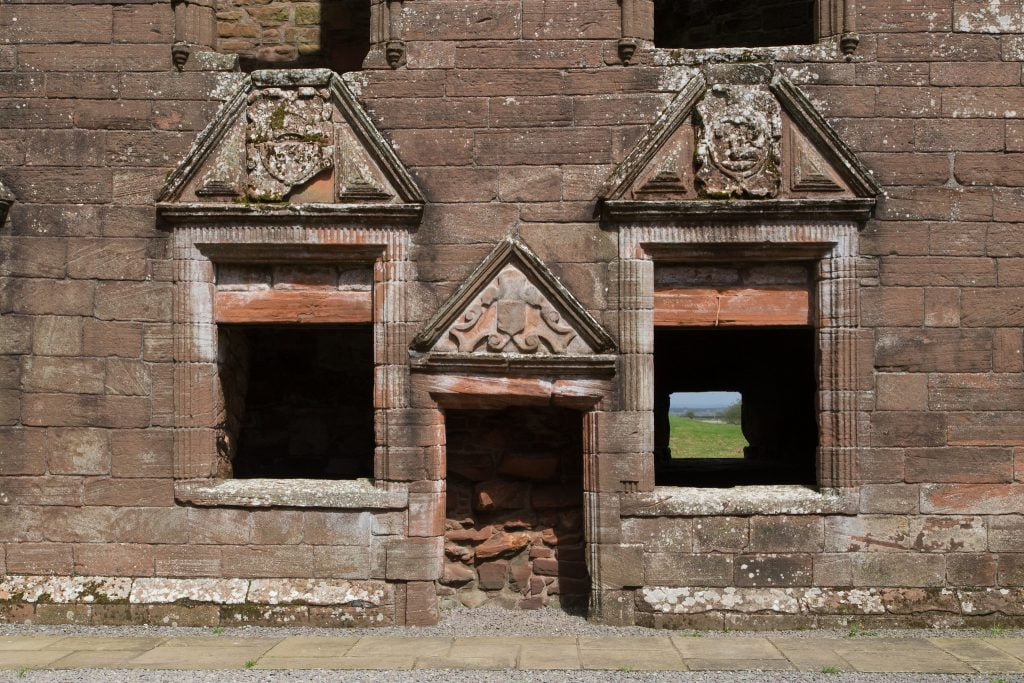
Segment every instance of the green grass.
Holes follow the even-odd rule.
[[[723,424],[707,422],[680,416],[670,416],[670,446],[673,458],[743,458],[743,447],[748,445],[738,424]]]

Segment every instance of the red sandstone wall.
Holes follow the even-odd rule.
[[[926,0],[908,8],[880,0],[858,2],[862,42],[852,63],[822,49],[824,58],[781,64],[885,185],[887,196],[862,235],[861,248],[878,267],[862,279],[862,325],[875,330],[874,347],[864,353],[875,380],[869,445],[861,452],[859,516],[703,517],[653,522],[626,520],[623,539],[641,549],[623,585],[822,587],[1006,587],[1016,615],[1024,582],[1024,381],[1022,370],[1024,275],[1024,88],[1024,20],[1008,8],[1005,21],[978,0]],[[171,290],[166,234],[156,229],[152,196],[213,113],[236,75],[202,70],[194,57],[183,74],[171,70],[172,17],[170,3],[50,4],[9,0],[0,9],[0,177],[19,198],[0,234],[0,475],[0,574],[210,577],[364,577],[373,558],[345,533],[348,513],[185,509],[172,498],[170,339]],[[615,63],[620,13],[616,2],[416,0],[405,8],[409,68],[358,75],[362,100],[420,181],[430,203],[415,239],[421,284],[415,298],[424,320],[512,226],[611,330],[615,280],[607,276],[616,241],[593,221],[596,189],[686,78],[677,68]],[[904,611],[957,611],[933,590]],[[102,610],[82,608],[80,618],[102,620]],[[403,534],[404,513],[388,519]]]

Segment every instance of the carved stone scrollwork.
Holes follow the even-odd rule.
[[[520,270],[510,264],[504,267],[495,279],[478,297],[449,330],[449,338],[459,353],[512,353],[545,355],[565,354],[578,335],[572,327],[564,323],[560,314]]]
[[[248,97],[247,122],[247,140],[248,198],[257,201],[283,201],[292,190],[333,165],[333,110],[328,89],[303,86],[295,88],[269,87],[253,91]]]
[[[701,196],[715,198],[743,197],[752,198],[770,198],[778,195],[780,183],[780,166],[781,114],[779,104],[769,91],[750,86],[726,85],[714,85],[696,107],[696,159],[697,167],[696,180]]]

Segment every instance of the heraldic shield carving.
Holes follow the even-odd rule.
[[[578,336],[571,326],[565,324],[560,314],[520,270],[508,263],[449,330],[450,340],[458,352],[470,353],[484,351],[495,353],[552,354],[566,353],[572,341]]]
[[[413,341],[412,349],[417,352],[456,356],[575,357],[605,353],[615,348],[611,337],[527,246],[515,236],[504,239],[444,304]]]
[[[255,90],[248,95],[247,121],[247,142],[248,198],[257,201],[282,201],[292,189],[308,181],[321,172],[332,167],[334,154],[333,108],[328,89],[307,86],[296,88],[269,87]]]
[[[733,197],[770,198],[778,195],[780,184],[780,167],[781,113],[779,103],[769,90],[730,85],[714,85],[696,107],[697,136],[696,155],[697,166],[696,181],[701,195],[716,198]]]

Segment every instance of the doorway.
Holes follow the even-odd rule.
[[[590,579],[587,567],[583,520],[583,419],[580,411],[563,408],[514,406],[493,410],[449,410],[445,411],[447,466],[445,537],[445,561],[440,593],[441,600],[469,607],[492,606],[526,609],[557,606],[576,613],[585,610],[589,601]]]

